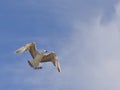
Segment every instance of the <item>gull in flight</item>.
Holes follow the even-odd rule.
[[[34,42],[30,43],[29,43],[25,45],[17,50],[16,49],[16,53],[21,53],[26,51],[30,51],[29,52],[31,55],[33,59],[34,60],[30,60],[30,62],[28,59],[28,63],[32,68],[37,69],[42,69],[41,63],[46,62],[52,62],[55,67],[57,68],[58,72],[61,72],[61,69],[60,64],[58,60],[58,58],[54,52],[51,52],[47,54],[47,51],[46,50],[42,50],[39,52],[36,48],[36,46]]]

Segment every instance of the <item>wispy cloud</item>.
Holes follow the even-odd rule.
[[[38,90],[40,89],[45,90],[49,89],[54,90],[68,90],[66,89],[73,90],[119,90],[120,88],[119,84],[120,82],[120,77],[119,79],[120,73],[119,69],[120,67],[120,54],[119,56],[120,50],[119,48],[120,44],[120,30],[119,32],[120,27],[119,23],[120,23],[119,19],[120,15],[120,6],[119,4],[115,6],[115,12],[110,21],[106,24],[102,24],[103,15],[104,13],[99,12],[94,16],[93,14],[92,19],[89,19],[89,22],[84,22],[84,23],[80,21],[76,18],[79,18],[80,12],[78,13],[76,12],[80,10],[78,10],[73,14],[69,17],[76,17],[74,18],[67,18],[66,20],[70,21],[70,27],[73,33],[71,35],[70,40],[66,41],[68,42],[62,42],[63,47],[59,49],[58,50],[58,54],[60,61],[62,69],[62,73],[58,73],[56,69],[51,63],[43,64],[44,65],[42,70],[36,71],[32,70],[27,64],[26,59],[28,59],[29,58],[24,55],[25,58],[21,58],[21,62],[18,58],[13,58],[18,60],[12,64],[10,62],[5,65],[1,65],[2,69],[0,72],[1,72],[1,80],[0,85],[1,83],[0,89],[4,89],[7,87],[13,89],[22,90],[20,89]],[[67,15],[71,14],[71,9],[66,14],[62,14],[65,15],[64,20]],[[39,37],[38,38],[34,38],[32,39],[38,41]],[[45,38],[45,43],[49,40]],[[72,3],[68,5],[71,5],[68,7],[72,6]],[[74,9],[78,8],[79,9],[81,7],[77,7]],[[44,41],[40,41],[43,42],[44,44]]]
[[[104,25],[103,25],[101,21],[102,19],[102,13],[97,17],[93,18],[90,22],[86,23],[78,22],[74,24],[74,28],[75,28],[73,32],[74,32],[73,36],[71,38],[71,42],[64,47],[63,50],[63,56],[64,56],[63,60],[66,60],[63,69],[64,70],[63,73],[64,73],[62,78],[64,78],[64,82],[60,82],[64,87],[68,87],[73,88],[76,90],[115,90],[113,89],[118,90],[120,89],[119,82],[120,84],[120,77],[119,79],[120,73],[120,69],[119,71],[120,65],[120,21],[119,22],[120,16],[120,12],[119,8],[120,6],[119,4],[115,6],[115,12],[110,22]]]

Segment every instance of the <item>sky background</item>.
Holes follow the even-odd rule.
[[[0,51],[1,49],[0,56],[0,61],[1,59],[0,66],[1,66],[0,73],[0,90],[61,90],[120,90],[120,29],[120,0],[18,0],[0,0]],[[40,50],[45,49],[49,52],[54,51],[58,55],[62,70],[62,72],[58,73],[55,67],[50,63],[43,63],[43,69],[39,70],[34,70],[27,65],[27,61],[32,59],[29,53],[15,54],[15,50],[29,42],[33,42],[33,41],[37,43],[37,48]]]

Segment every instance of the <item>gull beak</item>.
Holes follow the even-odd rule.
[[[49,51],[45,50],[45,54],[46,53]]]

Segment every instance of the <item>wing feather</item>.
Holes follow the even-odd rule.
[[[35,43],[32,43],[29,49],[30,55],[31,53],[32,58],[35,58],[36,56],[39,52],[37,51]]]
[[[61,72],[61,69],[60,64],[58,60],[58,58],[54,52],[52,52],[47,55],[45,55],[41,61],[42,62],[52,62],[55,67],[56,65],[56,67],[58,70],[58,72]]]
[[[36,49],[35,43],[31,42],[33,43],[29,43],[22,47],[17,50],[16,49],[16,53],[21,53],[27,51],[29,51],[32,57],[32,58],[36,58],[34,57],[39,53]]]

